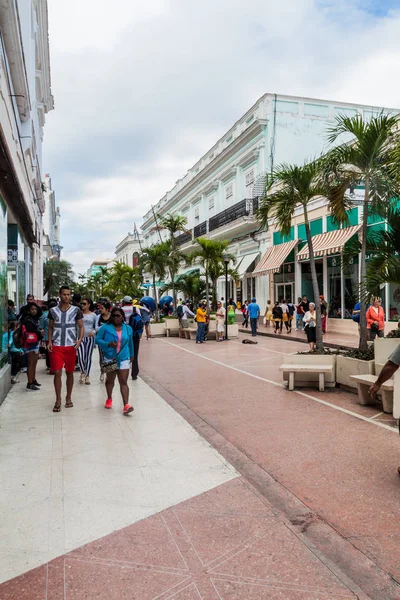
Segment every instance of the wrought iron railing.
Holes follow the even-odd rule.
[[[196,238],[205,235],[207,232],[207,221],[205,221],[195,226],[193,230],[193,234],[194,238]]]
[[[180,246],[186,243],[187,242],[192,240],[192,234],[189,230],[189,232],[186,232],[175,237],[175,242],[177,246]]]
[[[249,212],[248,201],[245,199],[210,218],[209,223],[209,231],[212,231],[221,227],[227,224],[236,220],[241,217],[248,216]]]

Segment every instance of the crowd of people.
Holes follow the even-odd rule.
[[[151,335],[150,322],[153,306],[127,296],[123,300],[120,306],[112,306],[110,302],[104,300],[95,305],[91,298],[73,294],[68,286],[62,286],[59,291],[59,299],[52,299],[45,303],[38,302],[32,295],[27,295],[27,301],[17,315],[13,301],[8,303],[8,344],[11,366],[11,383],[18,383],[18,375],[22,372],[27,372],[27,381],[26,390],[31,391],[39,391],[41,386],[37,379],[36,372],[39,356],[43,355],[46,362],[47,373],[54,376],[54,384],[56,399],[53,412],[61,412],[62,370],[66,371],[66,389],[65,408],[73,407],[72,394],[75,370],[80,372],[79,384],[89,385],[94,349],[98,347],[98,352],[101,372],[100,379],[104,381],[107,396],[104,408],[111,409],[113,404],[112,395],[115,383],[118,379],[123,403],[123,413],[128,414],[134,410],[129,403],[129,388],[127,383],[130,372],[133,380],[137,380],[139,372],[139,346],[144,330],[148,340]]]

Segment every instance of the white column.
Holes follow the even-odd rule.
[[[385,320],[387,323],[390,319],[390,302],[389,293],[390,285],[391,284],[387,283],[385,285],[385,297],[386,301]]]
[[[341,266],[341,318],[344,319],[345,305],[345,281],[343,268]]]
[[[326,302],[329,302],[328,281],[328,265],[327,256],[323,256],[323,262],[322,260],[323,268],[323,292]]]
[[[297,298],[302,296],[302,273],[301,264],[297,259],[295,255],[295,299],[297,302]]]

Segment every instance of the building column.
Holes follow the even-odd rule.
[[[341,319],[344,319],[345,307],[345,281],[343,268],[341,268]]]
[[[325,298],[326,302],[329,302],[328,283],[328,265],[327,256],[323,256],[322,265],[323,263],[323,294]]]
[[[297,257],[295,255],[295,296],[296,302],[298,297],[302,297],[302,273],[301,262],[297,261]]]

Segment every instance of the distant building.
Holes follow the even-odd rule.
[[[44,253],[46,259],[59,260],[62,248],[60,245],[60,209],[56,206],[55,199],[55,193],[52,187],[50,175],[46,174],[43,182],[45,206],[45,211],[43,217],[44,236],[45,236],[43,245]]]
[[[308,253],[305,249],[305,226],[302,211],[298,210],[293,219],[290,234],[284,238],[272,221],[268,231],[262,230],[256,216],[260,196],[264,195],[266,175],[283,163],[301,164],[322,154],[327,148],[327,128],[335,124],[335,117],[343,114],[348,116],[361,115],[365,120],[379,114],[382,108],[331,101],[272,94],[265,94],[235,123],[143,217],[143,246],[148,247],[160,241],[154,215],[173,213],[187,218],[186,230],[179,233],[176,238],[179,250],[186,254],[194,250],[197,237],[229,241],[228,251],[236,257],[235,267],[238,277],[229,281],[228,296],[240,303],[255,296],[264,310],[267,299],[278,300],[285,298],[293,301],[303,294],[313,297]],[[344,231],[331,219],[326,198],[315,199],[308,211],[312,236],[326,236],[316,241],[329,245],[318,257],[317,266],[320,289],[329,303],[329,317],[334,318],[351,318],[351,312],[358,295],[358,260],[344,278],[340,267],[340,252],[349,237],[357,232],[361,217],[361,210],[356,201],[348,216],[351,227]],[[383,295],[387,318],[395,318],[400,312],[400,287],[387,284]],[[217,295],[225,296],[225,279],[222,275],[218,283]],[[371,215],[370,229],[385,226]],[[180,274],[190,269],[181,267]],[[161,231],[161,235],[164,239],[168,234]],[[394,114],[400,111],[388,109]],[[363,190],[355,190],[355,195]]]
[[[139,240],[139,236],[136,230],[132,233],[129,233],[122,241],[117,244],[115,251],[115,256],[113,260],[115,264],[115,262],[121,262],[133,268],[137,266],[140,254],[140,246],[141,240]]]
[[[91,264],[86,274],[87,279],[99,273],[101,273],[101,269],[103,268],[107,268],[108,264],[110,263],[110,259],[105,259],[101,260],[97,260],[91,263]]]

